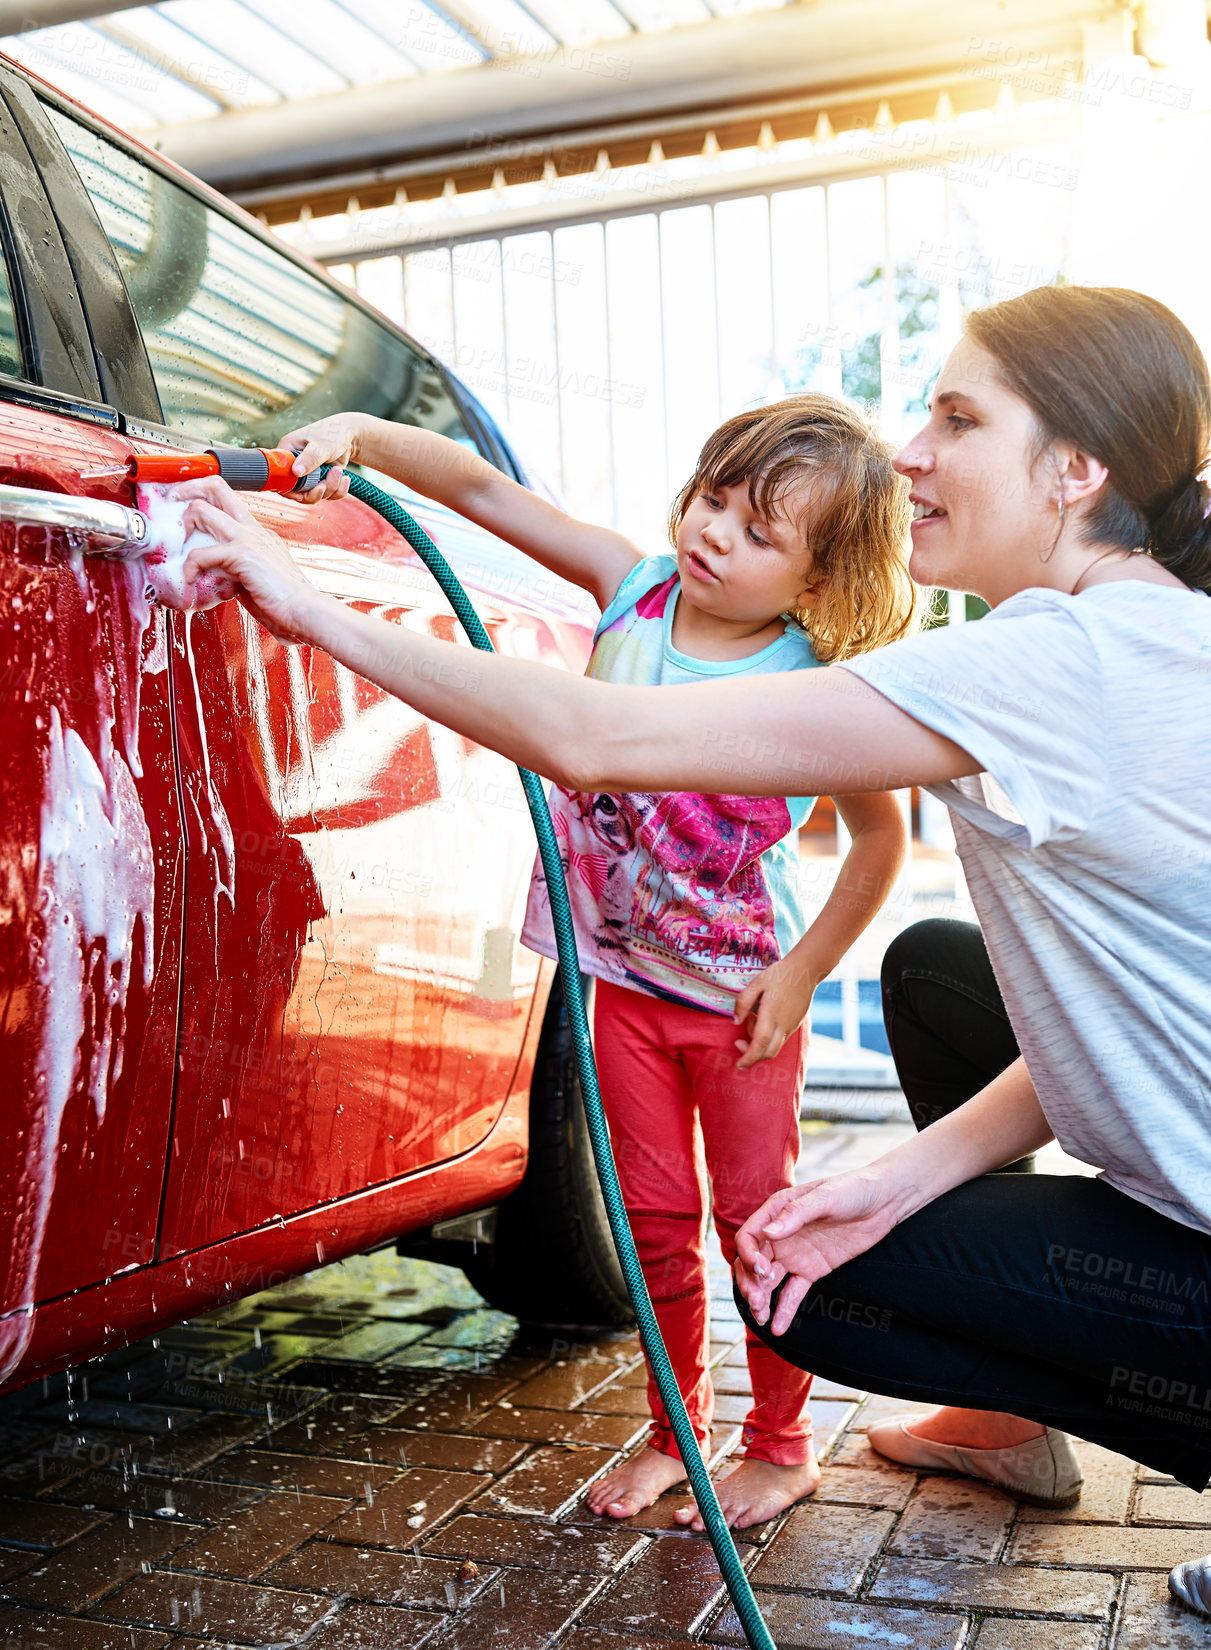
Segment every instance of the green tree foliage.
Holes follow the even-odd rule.
[[[905,387],[905,411],[925,411],[931,379],[938,369],[939,287],[910,269],[899,269],[895,276],[897,323],[900,351],[899,371]],[[873,330],[857,338],[820,336],[799,348],[783,375],[788,392],[817,387],[826,349],[840,350],[842,392],[847,398],[878,410],[882,400],[882,330]],[[858,284],[858,290],[877,293],[885,279],[882,266],[874,266]]]

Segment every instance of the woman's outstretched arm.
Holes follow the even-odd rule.
[[[181,484],[177,493],[191,500],[184,526],[211,534],[217,542],[190,552],[185,577],[221,567],[237,583],[242,603],[274,633],[286,639],[310,642],[436,721],[574,790],[686,792],[762,795],[854,794],[931,783],[979,771],[973,758],[950,740],[933,733],[846,670],[822,669],[686,686],[650,688],[608,684],[423,636],[358,612],[317,590],[293,561],[280,538],[261,527],[226,483],[210,478]]]

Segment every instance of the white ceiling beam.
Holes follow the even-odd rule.
[[[749,98],[857,87],[874,79],[965,67],[989,79],[1021,73],[1028,51],[1081,58],[1083,22],[1131,7],[1099,0],[1015,0],[1012,9],[995,0],[806,0],[800,4],[561,50],[530,64],[523,59],[500,61],[341,92],[155,128],[149,133],[165,153],[221,189],[232,191],[514,138],[661,113],[723,107]]]
[[[0,0],[0,36],[7,36],[135,8],[108,0]]]
[[[1011,117],[988,126],[953,132],[934,130],[927,144],[907,151],[903,144],[873,141],[849,152],[836,150],[785,159],[774,153],[745,168],[719,168],[689,180],[682,176],[661,177],[658,171],[631,182],[623,172],[604,176],[595,195],[586,193],[593,180],[580,175],[552,188],[547,199],[522,205],[507,200],[472,212],[461,211],[371,231],[361,230],[345,239],[291,238],[293,246],[328,265],[446,246],[522,229],[551,228],[708,199],[764,192],[768,189],[870,176],[873,172],[958,164],[992,180],[999,178],[1006,151],[1013,145],[1041,145],[1073,141],[1080,129],[1077,114],[1068,106],[1044,119]]]

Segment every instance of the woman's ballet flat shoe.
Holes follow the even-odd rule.
[[[1205,1617],[1211,1617],[1211,1554],[1201,1559],[1180,1564],[1171,1571],[1168,1580],[1169,1591],[1175,1599],[1188,1609]]]
[[[1042,1437],[1019,1445],[996,1449],[979,1449],[933,1442],[908,1431],[906,1424],[920,1417],[906,1414],[871,1426],[867,1434],[870,1445],[884,1457],[906,1465],[971,1476],[1006,1490],[1031,1504],[1058,1509],[1072,1506],[1079,1498],[1084,1475],[1068,1435],[1049,1427]]]

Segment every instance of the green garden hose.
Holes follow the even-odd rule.
[[[658,1327],[624,1207],[599,1089],[565,875],[542,783],[534,771],[518,769],[535,830],[549,894],[563,988],[591,1144],[606,1211],[645,1352],[652,1371],[722,1575],[752,1650],[775,1650],[774,1642],[759,1610],[707,1472]],[[350,494],[375,510],[414,548],[442,589],[474,648],[495,651],[469,596],[432,539],[396,499],[358,474],[349,474]]]

